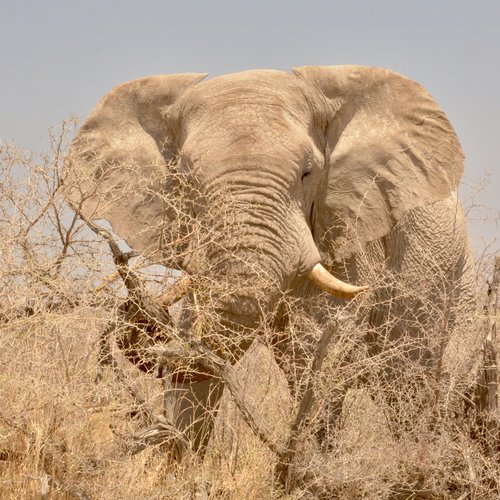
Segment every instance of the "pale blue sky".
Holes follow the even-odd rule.
[[[84,118],[98,99],[114,85],[127,80],[151,74],[192,71],[213,75],[253,68],[272,68],[288,70],[291,66],[311,64],[358,64],[388,67],[416,80],[431,92],[454,124],[466,154],[466,184],[478,180],[490,172],[491,182],[478,200],[498,210],[500,206],[500,164],[495,150],[500,144],[500,0],[350,0],[265,1],[193,0],[124,0],[120,1],[0,0],[0,140],[35,149],[47,147],[47,127],[57,125],[71,113]],[[493,223],[480,225],[475,222],[472,235],[498,236],[499,228]]]

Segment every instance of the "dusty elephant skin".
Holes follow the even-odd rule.
[[[196,330],[199,324],[195,309],[201,301],[211,302],[220,320],[216,326],[228,342],[212,346],[228,357],[238,358],[249,343],[238,340],[231,344],[231,331],[254,331],[275,308],[283,293],[309,299],[331,293],[330,304],[341,303],[340,297],[354,297],[368,286],[377,299],[363,319],[373,327],[368,346],[378,354],[402,337],[418,339],[404,356],[432,369],[443,343],[437,338],[435,346],[418,340],[431,319],[425,308],[430,301],[437,310],[446,311],[443,327],[453,346],[460,345],[460,314],[473,310],[473,267],[462,210],[455,192],[463,170],[463,155],[453,128],[432,98],[420,85],[386,69],[356,66],[298,67],[291,73],[268,70],[250,71],[206,79],[204,74],[181,74],[149,77],[123,84],[110,91],[98,104],[73,141],[66,166],[66,194],[72,205],[89,219],[106,219],[129,245],[153,261],[205,278],[205,296],[190,294],[191,311],[183,315],[182,328]],[[221,392],[216,383],[205,380],[182,384],[183,399],[177,424],[184,430],[200,417],[199,401],[215,408]],[[416,291],[415,275],[423,277],[419,293],[404,293],[395,285],[374,282],[384,272]],[[197,425],[196,447],[205,441],[211,426],[201,419]],[[180,208],[181,184],[188,184],[197,195]],[[178,216],[186,207],[192,220],[182,223]],[[389,312],[395,320],[385,327]],[[192,231],[192,221],[200,223],[197,231]],[[232,207],[221,215],[219,207]],[[389,363],[393,369],[401,360]]]

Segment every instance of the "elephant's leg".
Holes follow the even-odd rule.
[[[475,326],[474,263],[465,233],[465,222],[454,193],[449,198],[433,204],[408,211],[397,226],[385,237],[366,246],[365,251],[351,258],[346,264],[349,274],[342,279],[369,281],[370,272],[382,276],[375,288],[373,306],[366,317],[371,333],[366,337],[368,352],[377,363],[373,365],[374,382],[379,384],[385,397],[385,408],[391,428],[398,434],[414,428],[417,420],[428,418],[431,429],[437,416],[461,411],[463,386],[474,368],[479,337]]]
[[[188,438],[191,443],[192,450],[203,456],[207,446],[213,427],[219,403],[223,392],[224,386],[223,382],[219,379],[215,378],[210,378],[206,380],[189,383],[172,382],[172,390],[174,397],[174,402],[173,417],[176,428],[184,434]]]

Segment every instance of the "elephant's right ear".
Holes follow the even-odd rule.
[[[160,249],[167,215],[164,200],[169,188],[165,182],[166,167],[175,155],[176,134],[175,121],[170,119],[169,112],[172,106],[187,89],[204,78],[206,74],[175,74],[148,77],[124,83],[112,89],[95,107],[71,143],[65,163],[64,176],[64,192],[71,205],[89,219],[105,219],[110,222],[114,231],[127,242],[130,247],[156,260]]]
[[[338,258],[347,257],[368,242],[381,238],[393,228],[407,211],[445,199],[455,190],[463,170],[463,154],[455,133],[446,116],[433,99],[420,85],[392,71],[380,68],[356,66],[311,66],[293,69],[296,75],[311,85],[326,104],[328,174],[328,180],[315,206],[317,214],[317,227],[315,232]]]

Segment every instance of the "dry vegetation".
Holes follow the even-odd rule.
[[[439,370],[429,374],[419,365],[405,364],[388,379],[379,368],[397,359],[410,344],[400,343],[373,357],[361,340],[366,333],[353,319],[355,310],[370,307],[372,298],[360,298],[339,309],[322,304],[326,319],[320,325],[305,312],[307,305],[283,296],[282,305],[290,321],[276,341],[271,322],[263,324],[257,340],[233,369],[216,355],[226,349],[228,340],[211,337],[217,318],[210,309],[207,290],[216,285],[192,275],[190,284],[203,299],[196,304],[198,317],[204,318],[196,339],[179,338],[174,324],[179,308],[167,294],[176,277],[160,265],[152,266],[112,242],[110,233],[89,225],[67,207],[61,193],[61,162],[70,123],[52,137],[51,153],[41,157],[9,145],[1,149],[0,206],[0,498],[76,498],[85,499],[188,498],[497,499],[500,493],[495,414],[484,408],[485,394],[469,390],[484,371],[470,366],[468,355],[482,345],[456,342],[448,351],[458,369],[446,378]],[[168,359],[171,370],[173,353],[164,354],[166,340],[175,336],[180,344],[219,371],[228,384],[205,459],[188,452],[189,445],[172,435],[163,401],[169,397],[167,380],[159,377],[155,359]],[[486,276],[491,277],[493,257],[484,254],[478,266],[478,314],[463,323],[480,341],[489,333],[494,346],[494,323],[498,305],[494,289],[487,295]],[[446,326],[446,312],[429,307],[435,320],[426,326],[428,338],[441,339]],[[217,218],[237,214],[230,201]],[[401,293],[418,294],[418,281]],[[142,363],[143,372],[129,362],[124,354]],[[167,315],[154,297],[171,306]],[[186,222],[187,213],[179,212],[179,227]],[[337,422],[325,418],[338,410]],[[496,366],[487,373],[495,382]],[[282,371],[274,361],[282,355]],[[481,362],[480,351],[473,361]]]

